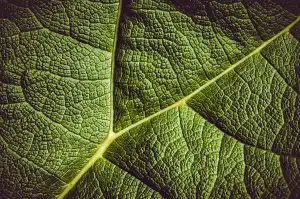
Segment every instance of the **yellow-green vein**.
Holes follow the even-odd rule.
[[[265,42],[260,45],[260,46],[243,58],[234,64],[229,67],[217,76],[210,80],[190,94],[183,98],[177,102],[139,121],[125,128],[117,133],[112,132],[112,120],[111,125],[109,133],[102,144],[99,147],[96,152],[87,163],[81,170],[66,187],[63,192],[59,195],[58,199],[64,198],[67,194],[75,185],[84,174],[88,171],[90,167],[92,167],[97,160],[102,157],[106,150],[110,145],[114,141],[125,133],[134,128],[150,120],[155,117],[160,115],[172,109],[180,106],[186,103],[187,100],[191,98],[202,90],[204,89],[234,69],[249,58],[258,53],[264,48],[277,38],[290,30],[296,23],[300,21],[300,16],[298,16],[294,22],[293,22],[281,31]],[[121,3],[120,1],[119,10],[119,16],[121,9]]]

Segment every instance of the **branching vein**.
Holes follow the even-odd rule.
[[[212,79],[208,81],[202,86],[197,89],[193,92],[175,103],[147,117],[131,125],[116,133],[112,132],[112,123],[111,126],[110,131],[103,143],[99,145],[98,149],[96,152],[82,169],[66,187],[62,193],[57,197],[60,199],[64,198],[68,193],[75,185],[79,180],[94,164],[99,158],[102,158],[106,150],[116,139],[132,129],[160,115],[172,109],[180,106],[186,103],[190,99],[204,89],[233,70],[249,58],[258,53],[268,45],[280,36],[288,32],[294,25],[300,21],[300,16],[298,16],[294,22],[293,22],[284,29],[262,44],[257,48],[246,56],[234,64],[229,67],[221,73]],[[119,24],[119,20],[121,9],[121,1],[119,7],[118,20]],[[115,34],[117,34],[118,28],[118,24],[117,25]],[[116,48],[116,42],[115,40],[114,48]],[[115,51],[114,54],[115,56]]]

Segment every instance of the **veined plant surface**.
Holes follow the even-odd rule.
[[[0,0],[0,160],[0,198],[7,198],[180,198],[300,198],[300,8],[298,0],[223,1],[189,0],[60,0]]]

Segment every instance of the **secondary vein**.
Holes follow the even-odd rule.
[[[117,133],[119,138],[120,135],[118,134],[122,134],[143,123],[169,110],[179,106],[186,103],[187,99],[188,100],[207,87],[222,77],[227,74],[249,58],[258,53],[269,44],[277,38],[290,30],[296,23],[300,21],[300,16],[298,16],[294,22],[293,22],[284,29],[262,44],[260,46],[237,62],[229,67],[221,73],[210,80],[190,94],[173,104],[149,116],[125,128]]]
[[[229,67],[221,73],[212,79],[208,81],[203,85],[190,94],[173,104],[145,118],[131,125],[116,133],[112,132],[112,120],[111,121],[110,130],[108,135],[99,147],[96,152],[87,163],[73,179],[66,187],[62,193],[58,197],[58,199],[64,198],[68,193],[76,184],[79,180],[94,164],[98,159],[102,157],[106,150],[111,144],[114,141],[125,133],[138,126],[172,109],[180,106],[186,103],[187,99],[188,100],[207,87],[234,69],[249,58],[258,53],[264,48],[277,38],[290,30],[294,25],[300,21],[300,16],[298,16],[294,22],[293,22],[281,31],[265,42],[260,45],[260,46],[243,58],[234,64]],[[118,20],[117,24],[119,27],[119,19],[122,5],[122,1],[120,1],[118,16]],[[116,40],[113,47],[116,48]],[[113,53],[115,57],[115,48]],[[112,58],[113,62],[116,58]],[[114,118],[112,114],[111,120]],[[118,31],[118,26],[115,30]],[[113,95],[113,89],[112,92]],[[113,103],[113,101],[110,102]]]

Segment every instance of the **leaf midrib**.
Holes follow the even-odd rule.
[[[64,198],[72,189],[81,178],[94,164],[98,159],[102,157],[106,150],[111,144],[114,141],[125,133],[138,126],[166,112],[172,109],[183,105],[190,99],[198,93],[234,69],[249,58],[258,53],[276,39],[280,36],[289,31],[294,25],[300,21],[300,15],[290,24],[285,28],[268,40],[262,43],[260,46],[243,58],[229,67],[221,73],[212,79],[208,81],[203,85],[191,93],[175,103],[145,118],[127,127],[118,132],[117,133],[113,132],[113,115],[114,111],[113,106],[113,93],[114,71],[116,52],[118,33],[120,18],[122,7],[122,0],[120,0],[119,6],[116,26],[115,31],[114,43],[111,66],[112,70],[111,75],[111,118],[109,132],[107,136],[104,140],[99,146],[96,152],[89,160],[76,176],[68,183],[62,193],[58,197],[58,199]]]

